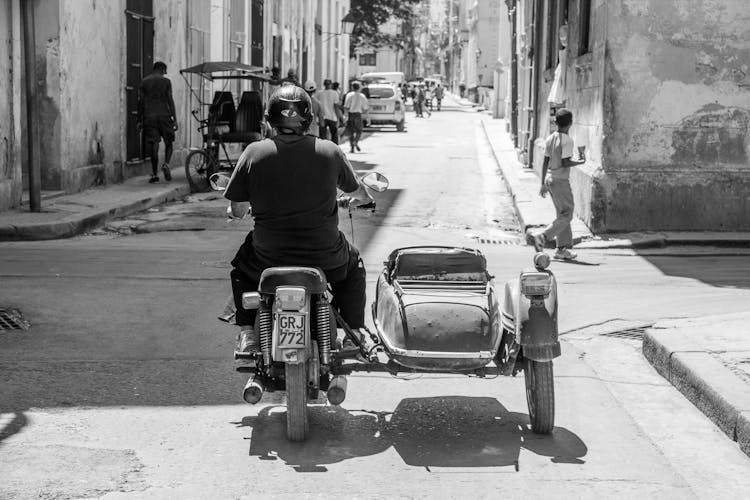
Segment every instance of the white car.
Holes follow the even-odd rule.
[[[403,131],[405,126],[405,105],[402,99],[400,91],[394,86],[390,84],[384,84],[372,83],[365,87],[365,94],[368,98],[370,125],[376,125],[391,124],[396,126],[398,131]]]

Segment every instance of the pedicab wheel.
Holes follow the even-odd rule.
[[[203,192],[208,190],[209,186],[209,178],[217,169],[215,159],[204,150],[194,150],[189,153],[185,161],[185,170],[188,183],[192,192]]]
[[[554,396],[553,361],[541,362],[527,359],[525,364],[524,373],[528,409],[532,432],[539,434],[548,434],[553,430],[555,409]]]
[[[308,432],[307,394],[308,368],[306,362],[293,364],[291,363],[285,363],[285,376],[287,399],[287,436],[288,440],[297,442],[305,440]]]

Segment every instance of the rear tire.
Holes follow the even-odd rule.
[[[307,410],[308,362],[294,364],[290,363],[285,363],[285,376],[287,399],[287,438],[291,441],[305,441],[309,427]]]
[[[527,359],[525,363],[524,374],[526,390],[527,402],[532,431],[538,434],[548,434],[553,430],[555,413],[553,366],[552,361],[542,362]]]
[[[185,161],[185,167],[186,177],[192,192],[203,192],[208,190],[209,186],[209,177],[217,171],[217,166],[213,157],[203,150],[194,150],[189,153]]]

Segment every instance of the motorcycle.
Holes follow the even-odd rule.
[[[322,270],[308,267],[271,267],[262,272],[258,291],[243,294],[242,307],[258,311],[255,328],[260,334],[260,355],[235,354],[235,358],[244,358],[247,364],[237,369],[251,374],[243,391],[243,399],[250,404],[258,404],[265,392],[285,390],[287,395],[286,434],[290,441],[304,441],[309,431],[307,404],[324,392],[330,405],[340,405],[346,399],[347,375],[355,372],[422,373],[455,373],[485,377],[492,375],[514,376],[524,370],[527,402],[532,432],[549,434],[554,426],[554,398],[553,359],[561,355],[557,324],[557,287],[554,275],[549,269],[550,257],[541,251],[533,257],[534,269],[521,271],[518,276],[506,282],[503,297],[498,296],[493,278],[487,271],[485,258],[479,250],[457,247],[419,246],[396,249],[391,252],[378,279],[372,313],[375,331],[362,338],[351,329],[330,302],[331,293]],[[361,182],[376,193],[388,189],[388,180],[376,171],[361,176]],[[214,189],[221,190],[228,180],[215,173],[210,182]],[[338,329],[342,330],[345,342],[340,342]],[[385,363],[380,360],[380,352],[388,359]]]

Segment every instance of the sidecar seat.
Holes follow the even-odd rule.
[[[501,339],[499,324],[499,304],[491,278],[486,269],[486,260],[479,250],[454,247],[411,247],[398,249],[391,253],[384,270],[377,282],[376,299],[373,310],[376,327],[385,347],[392,359],[406,367],[438,371],[475,370],[488,364],[496,354]]]

